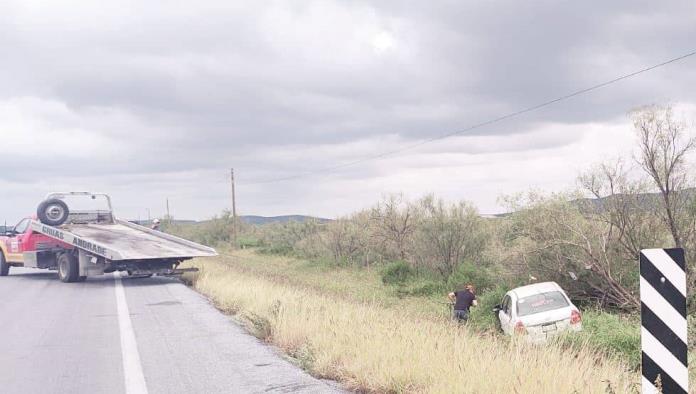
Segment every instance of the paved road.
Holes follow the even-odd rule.
[[[88,279],[86,283],[66,284],[58,281],[54,272],[12,268],[9,276],[0,278],[0,393],[139,393],[329,393],[338,391],[327,383],[314,379],[279,356],[276,351],[257,340],[211,306],[207,300],[175,280],[166,278],[135,279],[119,278],[109,275]]]

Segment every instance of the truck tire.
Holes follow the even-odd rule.
[[[43,201],[37,208],[37,216],[41,223],[52,226],[58,226],[64,223],[68,219],[69,213],[69,209],[66,203],[59,199],[54,198]]]
[[[0,252],[0,276],[7,276],[9,273],[10,266],[9,265],[6,261],[4,256],[2,252]]]
[[[59,278],[62,282],[67,283],[77,282],[79,279],[79,268],[78,259],[73,254],[67,253],[62,253],[58,258],[58,272]]]

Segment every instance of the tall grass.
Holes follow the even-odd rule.
[[[576,344],[581,343],[590,343],[595,348],[611,355],[615,355],[621,357],[630,366],[635,369],[639,369],[641,361],[640,322],[640,316],[623,316],[609,313],[598,310],[587,310],[583,312],[583,331],[566,337],[564,339],[566,343]]]
[[[201,271],[193,280],[195,288],[207,295],[222,309],[239,317],[260,337],[278,346],[301,362],[304,367],[317,376],[335,379],[352,389],[366,392],[499,393],[602,393],[610,388],[616,392],[632,392],[638,376],[617,360],[603,358],[585,347],[571,353],[556,345],[541,347],[478,333],[456,325],[444,318],[439,319],[412,311],[385,306],[380,300],[369,301],[338,297],[326,291],[280,280],[272,275],[252,272],[230,258],[221,258],[200,264]]]

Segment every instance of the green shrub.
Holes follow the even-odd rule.
[[[277,255],[282,255],[287,256],[292,254],[293,248],[289,246],[285,245],[272,245],[264,247],[260,248],[258,252],[262,254]]]
[[[497,286],[486,291],[477,291],[477,296],[478,306],[472,307],[469,322],[469,324],[476,329],[488,331],[497,331],[499,328],[498,318],[493,311],[494,307],[500,303],[504,295],[509,289],[501,286]]]
[[[406,296],[425,297],[436,295],[442,296],[448,292],[443,283],[425,279],[420,280],[416,280],[410,283],[400,285],[396,290],[397,296],[402,297]]]
[[[479,292],[483,292],[494,287],[494,283],[488,271],[483,267],[477,266],[469,262],[465,262],[458,265],[453,273],[447,281],[447,285],[453,289],[461,289],[468,284],[473,284]]]
[[[321,224],[317,221],[313,220],[299,221],[292,220],[285,222],[264,224],[257,227],[259,232],[262,244],[266,246],[262,251],[263,253],[281,255],[297,255],[296,247],[303,241],[313,237],[321,230]],[[302,258],[307,256],[298,256]]]
[[[232,225],[232,218],[226,213],[219,217],[215,217],[208,221],[196,223],[185,223],[181,224],[177,223],[169,223],[165,221],[161,231],[212,247],[216,247],[230,242],[230,237]]]
[[[254,237],[244,236],[240,236],[237,241],[238,247],[243,249],[250,248],[258,247],[262,246],[260,239]]]
[[[396,261],[387,265],[381,272],[382,282],[387,285],[402,285],[411,279],[415,276],[415,272],[406,262],[402,261]]]

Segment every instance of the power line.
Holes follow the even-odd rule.
[[[478,123],[456,131],[434,137],[415,143],[403,146],[399,148],[336,165],[285,177],[241,183],[243,185],[250,185],[274,183],[302,178],[317,174],[334,172],[333,171],[390,156],[428,144],[433,142],[471,131],[478,128],[496,123],[534,111],[607,86],[635,76],[682,60],[692,56],[696,55],[696,50],[657,64],[612,79],[538,104],[485,121]]]

